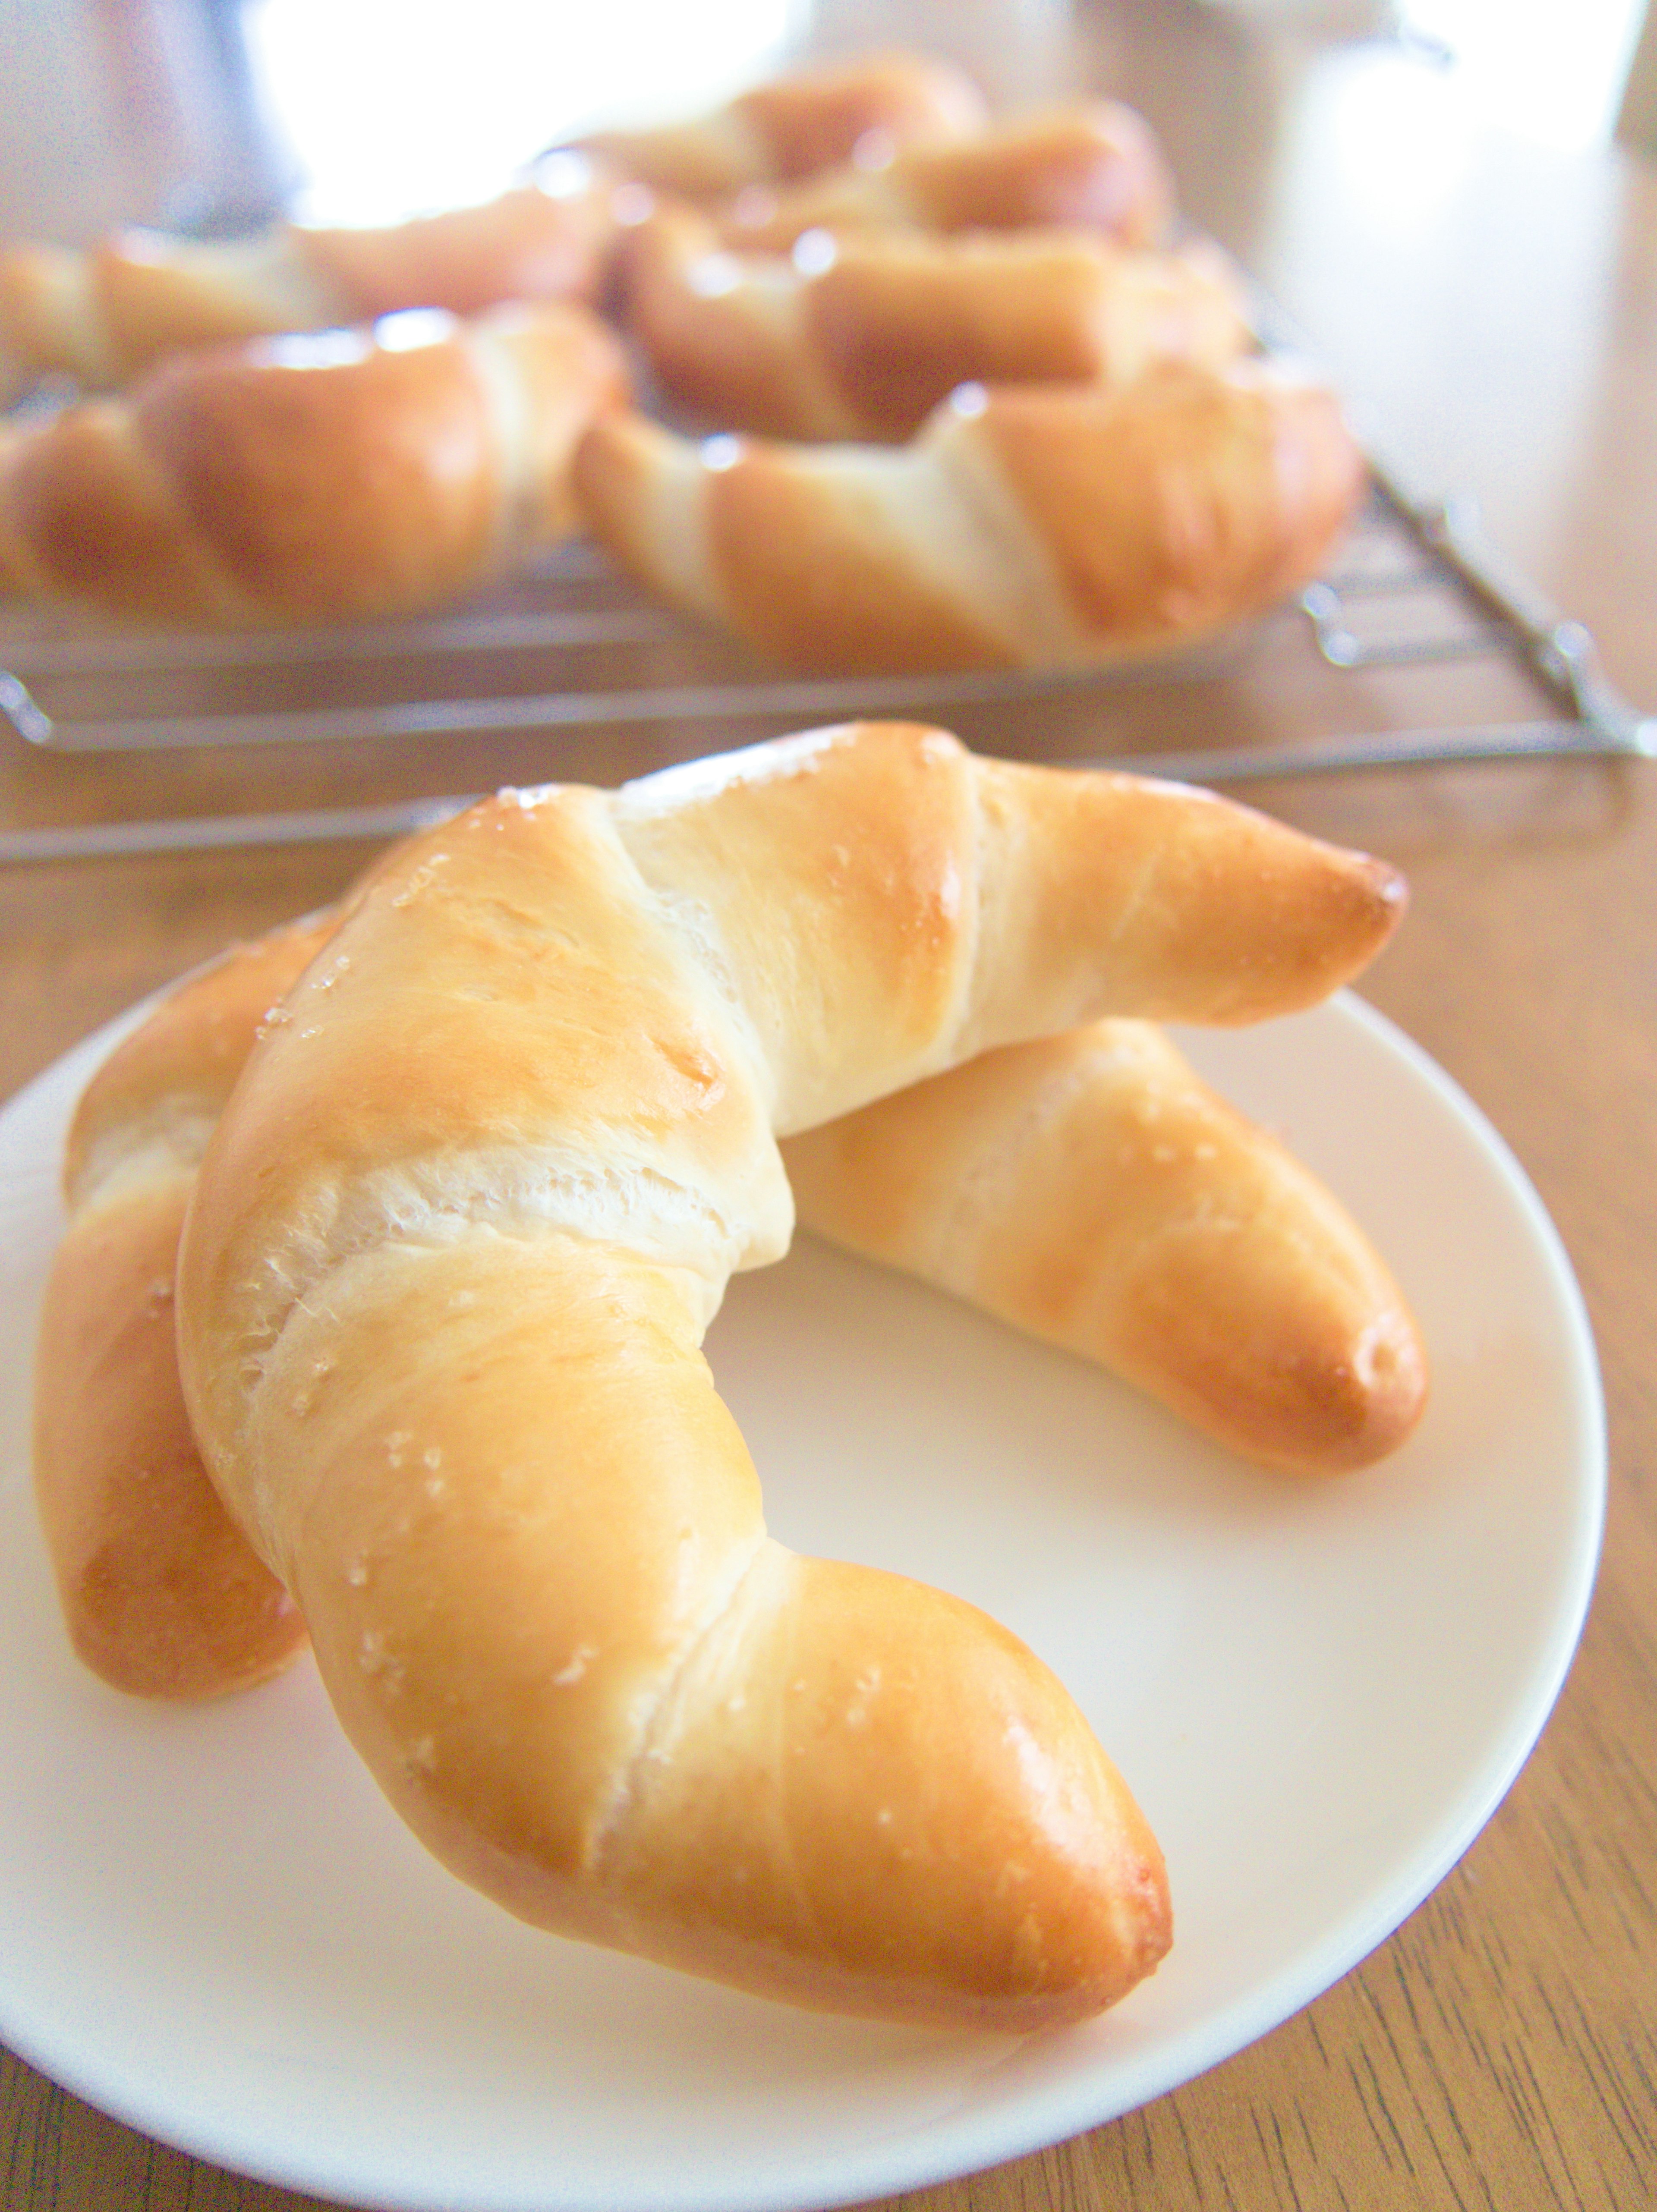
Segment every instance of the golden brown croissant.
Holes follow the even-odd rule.
[[[237,1519],[300,1602],[336,1710],[392,1802],[448,1865],[523,1917],[805,2003],[867,2013],[1022,2028],[1095,2011],[1148,1969],[1167,1939],[1161,1867],[1138,1814],[1051,1676],[972,1609],[895,1577],[796,1559],[765,1538],[753,1471],[696,1349],[730,1269],[773,1258],[788,1241],[791,1202],[771,1132],[810,1125],[967,1054],[1112,1007],[1233,1021],[1318,999],[1386,934],[1399,889],[1390,871],[1178,787],[977,762],[938,732],[869,726],[763,746],[606,793],[570,788],[503,796],[393,854],[269,1028],[207,1152],[180,1257],[180,1345],[187,1400],[204,1457]]]
[[[1215,1096],[1161,1032],[1142,1021],[1107,1020],[1066,1036],[1004,1048],[789,1141],[783,1148],[801,1223],[850,1249],[905,1269],[1046,1340],[1101,1362],[1239,1453],[1298,1474],[1328,1474],[1368,1464],[1398,1447],[1421,1415],[1426,1395],[1426,1358],[1409,1308],[1369,1242],[1330,1194],[1277,1143]]]
[[[784,1144],[783,1157],[805,1224],[1105,1362],[1236,1449],[1306,1473],[1377,1457],[1399,1441],[1420,1407],[1423,1358],[1403,1302],[1361,1233],[1311,1176],[1202,1087],[1168,1042],[1147,1024],[1120,1019],[1069,1036],[1008,1047]],[[235,951],[180,986],[107,1061],[83,1095],[70,1135],[64,1178],[72,1224],[56,1259],[39,1342],[37,1480],[72,1638],[88,1663],[119,1688],[171,1697],[211,1696],[261,1678],[299,1646],[299,1623],[230,1522],[199,1463],[179,1389],[171,1318],[177,1235],[203,1147],[265,1018],[333,933],[332,913]]]
[[[70,1638],[83,1661],[113,1686],[139,1695],[193,1699],[243,1688],[281,1669],[304,1643],[299,1609],[228,1518],[202,1468],[181,1397],[173,1323],[178,1238],[203,1152],[268,1010],[282,998],[335,927],[332,918],[293,926],[232,953],[174,992],[98,1072],[78,1105],[68,1146],[64,1182],[70,1220],[47,1285],[36,1354],[34,1460],[37,1495]]]
[[[87,250],[21,245],[0,250],[0,403],[42,374],[65,373],[92,390],[118,387],[172,353],[200,345],[360,324],[402,309],[429,306],[469,317],[506,301],[594,300],[603,283],[615,232],[611,179],[572,155],[547,162],[534,181],[484,204],[378,228],[311,228],[286,224],[248,240],[202,243],[139,230],[118,234]]]
[[[327,622],[405,615],[457,598],[496,579],[573,527],[570,455],[585,424],[626,392],[620,352],[607,329],[584,308],[553,304],[497,308],[466,324],[433,310],[384,319],[371,330],[272,340],[184,355],[161,365],[129,397],[83,402],[0,443],[0,592],[81,600],[119,617],[231,624]]]
[[[861,148],[864,159],[878,159],[911,142],[958,137],[979,129],[987,113],[983,96],[966,73],[938,59],[894,52],[805,68],[751,89],[709,115],[683,124],[628,131],[600,132],[582,142],[582,147],[643,184],[693,198],[719,198],[748,185],[795,179],[853,160]]]
[[[575,457],[576,493],[593,532],[638,580],[678,607],[736,633],[768,655],[806,671],[892,672],[1002,665],[1082,665],[1185,644],[1264,608],[1317,573],[1355,507],[1365,479],[1362,460],[1329,389],[1274,365],[1243,359],[1220,373],[1168,368],[1119,389],[1074,386],[959,389],[906,447],[793,447],[726,436],[691,443],[641,416],[617,410],[594,424]]]
[[[627,234],[620,260],[625,318],[664,392],[717,428],[806,440],[903,441],[960,383],[1123,383],[1168,360],[1219,368],[1248,348],[1250,332],[1240,287],[1215,250],[1196,245],[1173,253],[1125,250],[1093,234],[1045,230],[954,234],[806,233],[789,258],[732,253],[704,215],[670,204]]]
[[[1375,1460],[1403,1441],[1424,1403],[1425,1358],[1409,1310],[1366,1239],[1313,1176],[1197,1081],[1173,1048],[1151,1025],[1120,1019],[1061,1038],[1005,1048],[783,1145],[801,1224],[852,1249],[901,1267],[1116,1370],[1233,1449],[1297,1473],[1323,1473]],[[71,1223],[54,1263],[40,1336],[36,1475],[71,1639],[87,1663],[117,1688],[174,1699],[238,1690],[279,1668],[303,1640],[297,1613],[228,1520],[201,1466],[180,1394],[172,1320],[177,1238],[202,1149],[265,1012],[284,995],[332,932],[332,918],[279,932],[186,982],[99,1073],[77,1112],[65,1173]]]
[[[866,152],[864,160],[779,190],[755,185],[738,194],[722,218],[728,243],[753,249],[787,250],[807,230],[916,229],[946,232],[1047,227],[1087,228],[1130,247],[1159,245],[1167,232],[1173,212],[1173,189],[1160,148],[1144,118],[1118,102],[1096,101],[1010,118],[969,138]]]

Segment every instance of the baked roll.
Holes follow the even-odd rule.
[[[1374,1245],[1329,1192],[1273,1138],[1215,1096],[1161,1030],[1142,1021],[1107,1020],[1060,1036],[1006,1048],[785,1142],[783,1149],[801,1224],[847,1249],[912,1273],[1039,1337],[1103,1364],[1230,1449],[1293,1474],[1325,1476],[1368,1465],[1399,1448],[1425,1409],[1428,1362],[1414,1316]]]
[[[674,193],[697,198],[719,198],[746,186],[798,179],[855,160],[880,160],[902,145],[968,135],[982,128],[988,112],[981,93],[966,72],[937,59],[899,52],[805,67],[746,91],[710,114],[682,123],[637,130],[601,131],[580,142],[581,147],[637,181]]]
[[[1425,1402],[1426,1358],[1406,1304],[1365,1235],[1313,1176],[1205,1087],[1153,1025],[1121,1018],[991,1053],[783,1144],[801,1224],[856,1252],[901,1268],[1112,1370],[1232,1449],[1297,1474],[1320,1475],[1373,1462],[1404,1441]],[[205,1698],[246,1687],[284,1666],[304,1638],[299,1613],[231,1522],[202,1467],[180,1395],[172,1318],[178,1237],[203,1151],[260,1028],[333,933],[332,914],[234,951],[174,991],[98,1073],[78,1105],[64,1165],[70,1226],[53,1262],[39,1341],[35,1462],[40,1503],[71,1642],[94,1671],[124,1692],[174,1698]]]
[[[804,234],[790,256],[737,253],[723,246],[710,220],[685,206],[665,206],[628,234],[619,259],[624,317],[664,393],[713,429],[752,432],[783,439],[902,441],[961,383],[1126,384],[1155,366],[1179,362],[1220,370],[1249,347],[1252,335],[1240,287],[1216,249],[1196,244],[1171,253],[1121,248],[1091,233],[1044,230],[1001,232]]]
[[[111,390],[130,382],[172,353],[199,346],[360,324],[411,307],[437,307],[466,318],[508,301],[596,300],[604,284],[615,232],[611,179],[576,155],[564,155],[542,165],[537,178],[489,203],[390,226],[351,229],[283,225],[249,240],[204,243],[137,229],[119,233],[86,250],[21,244],[0,250],[0,405],[42,374],[66,374],[90,390]]]
[[[739,247],[786,251],[808,230],[917,229],[945,233],[1042,227],[1086,228],[1129,246],[1158,246],[1167,236],[1173,212],[1173,191],[1158,142],[1142,116],[1118,102],[1093,101],[1007,118],[970,137],[899,149],[878,148],[861,160],[794,185],[747,187],[724,209],[722,219],[728,241]]]
[[[1201,1085],[1168,1041],[1146,1023],[1111,1019],[1076,1033],[1002,1048],[783,1145],[803,1224],[1105,1364],[1234,1449],[1299,1473],[1325,1473],[1376,1457],[1401,1441],[1421,1408],[1425,1360],[1408,1310],[1366,1239],[1313,1177]],[[88,1665],[119,1689],[169,1698],[207,1697],[246,1686],[282,1667],[303,1641],[298,1612],[231,1523],[202,1468],[180,1395],[172,1320],[177,1238],[204,1149],[260,1030],[338,927],[331,912],[234,950],[171,993],[90,1082],[74,1116],[64,1173],[70,1225],[56,1258],[41,1322],[36,1397],[36,1482],[71,1640]]]
[[[281,1670],[305,1643],[304,1622],[284,1586],[253,1553],[204,1475],[182,1400],[174,1337],[174,1287],[179,1237],[203,1152],[255,1040],[259,1026],[332,932],[332,916],[286,928],[231,953],[173,992],[93,1077],[75,1113],[63,1171],[68,1227],[55,1255],[40,1317],[33,1406],[35,1488],[67,1629],[78,1656],[106,1682],[131,1694],[191,1700],[246,1688]]]
[[[770,658],[805,672],[894,673],[1003,666],[1081,666],[1124,660],[1189,644],[1262,611],[1319,573],[1356,506],[1367,479],[1364,463],[1328,387],[1277,365],[1245,358],[1218,372],[1170,368],[1123,386],[962,386],[907,447],[790,446],[722,434],[698,443],[623,410],[594,422],[575,457],[576,494],[591,529],[625,569],[667,603],[741,637]]]
[[[460,598],[504,575],[576,526],[570,470],[575,442],[598,411],[623,399],[628,388],[620,349],[606,328],[582,307],[549,304],[501,307],[466,324],[436,310],[385,318],[370,329],[266,340],[183,355],[164,363],[128,397],[84,401],[38,424],[0,433],[0,594],[67,599],[133,620],[231,625],[331,623],[409,615]]]
[[[978,1051],[1112,1009],[1228,1021],[1315,1000],[1386,933],[1398,904],[1392,872],[1177,787],[977,762],[938,732],[864,726],[690,765],[611,794],[569,788],[502,796],[390,857],[269,1026],[207,1150],[180,1252],[179,1338],[187,1406],[211,1477],[246,1534],[301,1605],[335,1710],[395,1808],[451,1869],[527,1919],[807,2004],[896,2017],[1027,2029],[1097,2011],[1149,1969],[1168,1939],[1161,1862],[1132,1803],[1051,1674],[971,1607],[886,1575],[796,1559],[765,1537],[754,1473],[696,1348],[730,1269],[777,1256],[792,1212],[773,1133],[809,1126]]]

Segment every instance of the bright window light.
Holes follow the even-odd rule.
[[[544,146],[604,122],[647,120],[696,112],[777,65],[802,20],[802,0],[721,0],[701,7],[677,0],[639,0],[578,7],[551,0],[266,0],[246,19],[254,66],[268,97],[275,125],[294,155],[305,179],[294,212],[310,222],[377,222],[492,197]]]
[[[1470,96],[1490,118],[1520,135],[1570,151],[1605,142],[1611,131],[1643,9],[1643,0],[1406,0],[1401,10],[1406,27],[1447,48]]]

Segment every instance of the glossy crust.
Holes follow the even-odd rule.
[[[1173,254],[1122,249],[1089,233],[1039,230],[1003,233],[810,234],[793,257],[738,255],[723,249],[709,219],[685,207],[665,207],[628,234],[620,261],[625,319],[665,392],[712,428],[786,438],[902,441],[960,383],[1127,383],[1156,364],[1179,361],[1219,369],[1248,348],[1250,333],[1240,288],[1217,252],[1195,246]]]
[[[124,386],[171,354],[191,348],[368,321],[387,313],[428,306],[466,317],[507,301],[595,300],[602,288],[615,233],[609,177],[561,166],[548,172],[547,187],[526,184],[488,204],[378,228],[315,229],[284,225],[253,240],[209,245],[140,230],[118,234],[86,250],[19,245],[0,251],[0,402],[43,373],[66,374],[92,390]]]
[[[915,1273],[1039,1337],[1104,1364],[1236,1452],[1297,1474],[1330,1474],[1368,1464],[1398,1448],[1424,1410],[1428,1365],[1417,1329],[1398,1289],[1366,1237],[1327,1191],[1273,1139],[1213,1095],[1160,1030],[1121,1020],[992,1054],[786,1143],[783,1153],[803,1224],[854,1250]]]
[[[1173,215],[1173,188],[1159,145],[1143,118],[1118,102],[1097,101],[1010,118],[969,138],[898,149],[886,161],[863,161],[787,188],[752,187],[739,194],[722,216],[727,241],[740,247],[786,252],[808,230],[919,229],[941,232],[1051,227],[1085,228],[1128,246],[1153,246],[1164,241]]]
[[[716,198],[748,185],[790,181],[850,161],[861,146],[870,151],[969,133],[981,128],[988,110],[972,80],[950,64],[928,58],[894,52],[801,70],[751,89],[705,117],[652,129],[600,133],[582,142],[582,147],[638,182],[686,197]]]
[[[1129,658],[1191,642],[1260,611],[1318,573],[1357,503],[1366,479],[1362,461],[1330,390],[1272,365],[1245,359],[1220,372],[1169,368],[1118,390],[1094,386],[963,387],[907,447],[797,447],[729,438],[691,444],[643,417],[618,412],[594,425],[575,459],[576,493],[593,531],[639,581],[687,611],[731,629],[771,657],[807,671],[890,672],[1004,665],[1077,665]]]
[[[180,1258],[180,1345],[192,1421],[221,1493],[301,1604],[340,1718],[394,1805],[452,1869],[527,1919],[805,2003],[892,2017],[1024,2029],[1085,2016],[1131,1986],[1168,1940],[1161,1863],[1128,1796],[1047,1670],[971,1607],[892,1577],[796,1559],[764,1536],[754,1471],[697,1349],[728,1272],[781,1251],[792,1209],[771,1130],[807,1125],[992,1043],[1123,1003],[1228,1018],[1318,995],[1389,927],[1399,890],[1391,872],[1197,793],[973,760],[939,732],[874,726],[814,735],[669,772],[612,796],[571,788],[503,797],[395,853],[260,1043],[206,1157]]]
[[[572,527],[569,456],[585,424],[626,392],[619,350],[604,326],[578,307],[499,308],[468,325],[436,313],[383,321],[372,331],[267,342],[181,356],[162,366],[130,398],[85,402],[0,446],[0,590],[82,601],[121,617],[214,623],[307,623],[396,616],[440,605],[491,581]]]

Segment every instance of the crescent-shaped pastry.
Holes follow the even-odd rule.
[[[861,160],[790,186],[751,186],[737,195],[722,216],[728,242],[747,249],[788,250],[804,232],[905,229],[948,232],[1047,227],[1086,228],[1131,247],[1161,244],[1173,218],[1173,188],[1159,144],[1144,118],[1119,102],[1095,101],[1013,117],[970,137],[876,151]]]
[[[599,410],[622,399],[627,386],[618,343],[594,316],[576,306],[498,307],[469,323],[427,309],[383,319],[370,329],[263,341],[185,354],[164,363],[128,396],[83,402],[35,425],[0,433],[0,593],[69,599],[135,620],[235,625],[345,622],[414,613],[459,598],[501,577],[575,527],[570,469],[576,441]]]
[[[1004,1048],[783,1143],[801,1224],[1108,1366],[1233,1449],[1301,1475],[1321,1475],[1379,1459],[1404,1439],[1425,1401],[1426,1358],[1409,1309],[1368,1239],[1328,1192],[1273,1139],[1210,1093],[1153,1024],[1109,1019],[1063,1036]],[[64,1164],[70,1226],[54,1261],[39,1333],[35,1462],[40,1499],[70,1640],[102,1679],[132,1694],[198,1699],[243,1688],[283,1667],[304,1640],[298,1611],[230,1521],[203,1469],[180,1394],[173,1323],[177,1243],[203,1152],[261,1027],[334,933],[332,913],[237,949],[178,988],[100,1070],[79,1103]]]
[[[665,206],[627,234],[620,259],[624,316],[663,392],[711,428],[791,439],[902,441],[960,384],[1127,384],[1149,368],[1176,362],[1220,370],[1251,344],[1241,289],[1216,250],[1197,244],[1170,252],[1122,248],[1090,232],[1039,230],[957,234],[807,232],[789,255],[738,253],[722,246],[709,218],[683,206]]]
[[[637,580],[671,604],[742,637],[768,656],[805,672],[892,673],[1002,666],[1079,666],[1119,661],[1190,643],[1266,608],[1318,573],[1354,510],[1367,477],[1362,458],[1328,387],[1276,365],[1246,358],[1219,372],[1173,367],[1123,386],[961,387],[906,447],[795,446],[724,435],[692,442],[624,410],[595,422],[575,457],[576,495],[594,534]]]
[[[1325,1476],[1369,1464],[1398,1448],[1417,1423],[1427,1400],[1427,1360],[1417,1327],[1395,1282],[1368,1238],[1327,1190],[1273,1138],[1216,1097],[1155,1025],[1120,1018],[995,1052],[786,1142],[783,1151],[802,1224],[856,1252],[901,1268],[1119,1375],[1234,1451],[1296,1475]]]
[[[774,1133],[808,1127],[981,1050],[1114,1011],[1234,1022],[1317,999],[1387,933],[1398,901],[1391,872],[1179,787],[977,761],[939,732],[871,726],[752,749],[606,793],[570,787],[503,796],[401,848],[375,876],[267,1030],[209,1145],[180,1253],[180,1350],[187,1405],[211,1477],[255,1548],[300,1604],[335,1710],[393,1804],[451,1869],[525,1918],[801,2002],[896,2017],[1026,2027],[1085,2016],[1131,1986],[1167,1941],[1162,1872],[1142,1820],[1058,1685],[1020,1645],[957,1601],[874,1571],[799,1559],[765,1535],[755,1474],[697,1347],[729,1271],[777,1255],[792,1212]]]
[[[596,300],[603,283],[616,231],[610,178],[573,154],[546,161],[533,180],[488,203],[381,228],[321,228],[283,224],[250,240],[202,242],[139,229],[116,234],[87,250],[23,244],[0,250],[0,404],[41,374],[66,374],[90,390],[126,385],[168,356],[192,347],[362,324],[401,310],[428,307],[468,317],[507,301]]]
[[[936,58],[889,52],[806,67],[744,92],[718,109],[690,121],[631,131],[603,131],[580,142],[581,147],[640,183],[693,198],[719,198],[751,185],[789,182],[855,161],[888,158],[898,148],[919,142],[959,137],[980,130],[988,114],[982,94],[964,71]]]

